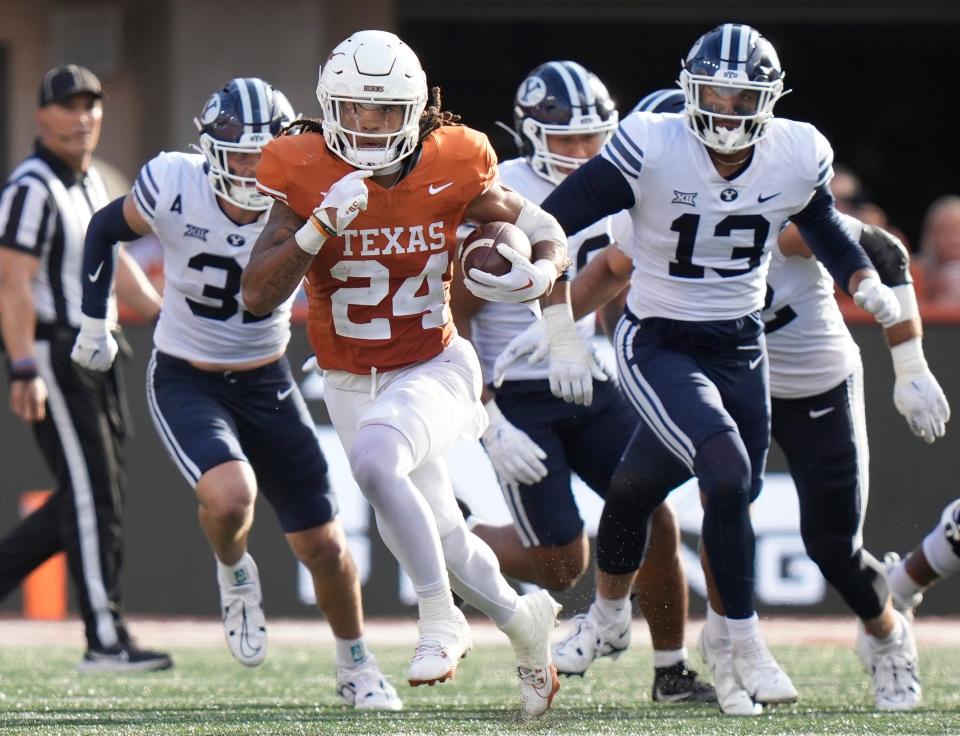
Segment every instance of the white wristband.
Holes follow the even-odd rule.
[[[311,218],[295,233],[294,238],[298,246],[305,252],[311,255],[316,255],[326,240],[328,236],[320,231],[313,223]]]
[[[899,322],[909,321],[919,316],[919,310],[915,290],[912,283],[903,285],[892,287],[893,292],[900,304],[901,312]]]
[[[483,404],[483,405],[488,417],[488,425],[492,425],[502,419],[503,419],[503,415],[496,402],[496,398],[492,398]]]
[[[106,335],[110,330],[110,326],[106,319],[90,317],[81,313],[81,318],[80,331],[87,335]]]
[[[890,350],[895,374],[897,378],[901,378],[925,374],[928,370],[928,366],[924,356],[920,337],[915,337],[907,341],[891,347]]]

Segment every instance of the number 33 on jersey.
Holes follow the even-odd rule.
[[[455,335],[448,305],[456,231],[467,205],[489,187],[497,176],[496,157],[485,136],[466,127],[448,125],[427,136],[409,174],[389,190],[367,179],[368,207],[355,218],[343,236],[328,239],[307,271],[307,289],[310,300],[308,331],[321,368],[364,374],[372,369],[389,370],[431,358],[440,353]],[[323,136],[314,132],[274,139],[264,148],[257,173],[258,187],[306,220],[333,184],[354,169],[327,150]]]

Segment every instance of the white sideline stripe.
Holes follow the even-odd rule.
[[[509,490],[504,484],[500,483],[502,493],[518,534],[524,547],[531,547],[540,546],[540,542],[530,522],[521,498],[520,488]]]
[[[862,363],[858,361],[858,368],[846,379],[848,404],[851,416],[857,455],[857,471],[860,519],[858,527],[852,541],[851,553],[863,545],[862,533],[866,514],[869,495],[869,456],[868,439],[865,415],[865,404],[863,388],[863,368]]]
[[[48,394],[47,402],[50,416],[54,424],[62,447],[72,488],[77,521],[81,566],[88,598],[96,621],[97,636],[102,646],[109,647],[118,644],[118,634],[105,588],[99,551],[99,536],[89,471],[82,447],[65,398],[57,382],[51,358],[49,341],[39,340],[35,344],[38,370],[46,385]]]
[[[692,473],[695,455],[693,443],[669,416],[656,394],[637,367],[629,363],[633,356],[633,336],[639,326],[622,317],[615,334],[617,360],[625,392],[646,423],[665,447],[670,450]]]
[[[177,466],[189,484],[195,489],[202,474],[177,441],[175,435],[163,416],[156,398],[154,383],[155,376],[157,351],[154,349],[148,364],[146,386],[148,405],[157,433],[167,449],[168,454]]]

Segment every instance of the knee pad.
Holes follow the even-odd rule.
[[[734,432],[722,432],[706,440],[697,451],[694,464],[700,488],[707,498],[707,503],[719,511],[744,508],[749,505],[752,485],[751,464],[742,440]]]

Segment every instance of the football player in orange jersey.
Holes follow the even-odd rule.
[[[258,188],[277,200],[242,277],[242,296],[247,310],[263,315],[287,298],[306,275],[309,304],[308,331],[325,378],[327,406],[360,488],[374,509],[381,536],[411,580],[418,597],[420,635],[407,677],[411,685],[439,683],[453,676],[458,661],[471,647],[469,627],[451,599],[450,588],[491,618],[511,640],[517,660],[523,711],[531,716],[546,712],[559,685],[548,649],[559,607],[545,591],[519,597],[503,578],[491,549],[468,530],[456,503],[442,452],[461,433],[478,438],[485,426],[479,362],[470,344],[456,335],[448,304],[457,226],[467,218],[472,222],[509,221],[524,230],[533,245],[533,259],[512,255],[513,269],[502,278],[480,273],[472,288],[483,298],[525,302],[548,293],[566,264],[566,241],[554,218],[498,182],[496,157],[485,136],[440,110],[439,91],[435,89],[429,106],[426,79],[416,55],[395,34],[363,30],[337,46],[322,69],[318,86],[323,121],[302,121],[299,135],[284,135],[265,146],[257,172]],[[570,320],[552,328],[560,351],[558,389],[573,395],[590,381],[590,360]]]

